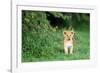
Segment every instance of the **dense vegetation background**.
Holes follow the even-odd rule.
[[[90,51],[89,43],[90,39],[89,38],[90,14],[86,13],[73,13],[59,12],[37,11],[33,11],[23,10],[22,13],[22,62],[26,62],[41,61],[46,61],[69,60],[89,59]],[[74,29],[75,33],[75,40],[77,41],[75,45],[74,43],[74,54],[72,55],[66,55],[64,54],[63,43],[63,31],[69,28],[71,25]]]

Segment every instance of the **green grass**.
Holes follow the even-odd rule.
[[[74,44],[74,53],[71,55],[66,55],[64,54],[63,39],[63,30],[65,29],[59,29],[53,28],[47,29],[49,28],[44,29],[39,28],[39,30],[34,30],[34,28],[31,32],[25,33],[23,31],[22,36],[22,62],[31,62],[46,61],[56,61],[60,60],[58,61],[63,60],[78,60],[89,59],[90,57],[90,43],[89,32],[88,30],[84,31],[86,30],[75,30],[75,40],[76,40]]]

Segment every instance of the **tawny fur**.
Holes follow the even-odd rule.
[[[73,42],[74,32],[72,31],[64,31],[63,35],[64,33],[64,50],[65,54],[73,54]]]

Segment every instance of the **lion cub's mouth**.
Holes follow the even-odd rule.
[[[67,39],[67,41],[70,41],[72,39]]]

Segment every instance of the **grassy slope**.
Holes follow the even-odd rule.
[[[22,60],[23,62],[42,61],[53,61],[57,60],[55,61],[60,60],[76,60],[85,59],[89,59],[90,50],[89,45],[89,32],[87,31],[80,31],[82,30],[78,31],[80,30],[75,31],[76,41],[74,44],[74,54],[72,55],[65,55],[63,49],[63,30],[57,30],[51,31],[50,30],[43,32],[44,31],[39,31],[33,32],[35,31],[25,34],[22,39],[23,39],[22,42],[23,42],[22,49],[23,47],[22,56]]]

